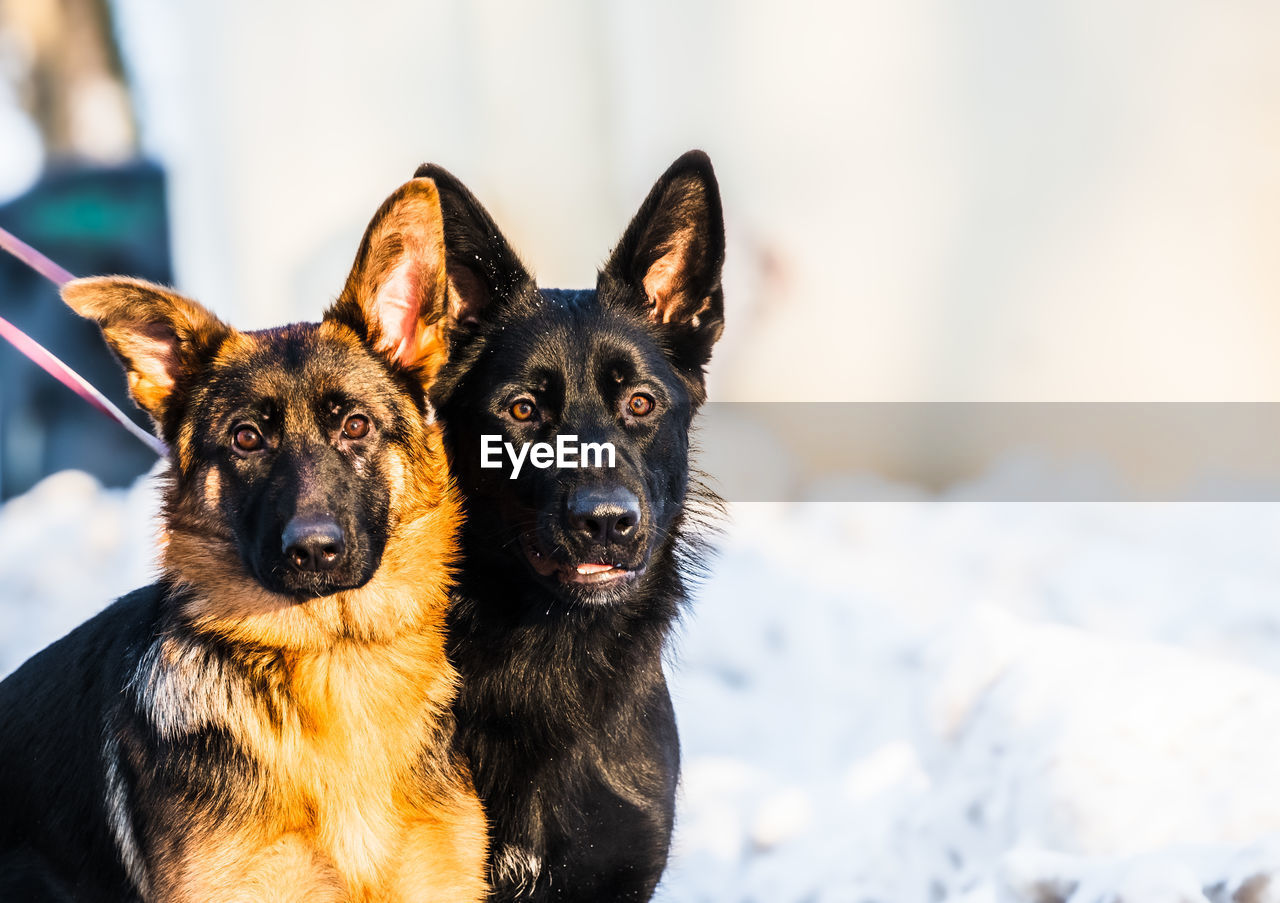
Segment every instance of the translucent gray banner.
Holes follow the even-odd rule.
[[[1280,403],[708,403],[696,420],[697,463],[717,491],[728,501],[878,501],[913,498],[988,501],[1280,501]]]

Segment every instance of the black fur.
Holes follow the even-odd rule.
[[[144,644],[139,639],[153,635],[164,590],[156,585],[130,594],[37,655],[0,684],[0,782],[0,901],[127,901],[137,899],[123,867],[107,822],[104,738],[118,734],[121,724],[132,720],[121,692],[135,669]],[[72,670],[73,679],[53,680],[50,676]]]
[[[494,901],[644,901],[650,898],[667,862],[679,768],[677,728],[662,666],[662,648],[687,596],[687,579],[700,557],[698,515],[718,507],[717,499],[690,477],[690,423],[705,395],[703,369],[724,323],[720,276],[725,241],[717,185],[707,156],[693,151],[680,158],[656,184],[590,291],[539,290],[482,206],[458,180],[436,165],[418,169],[441,189],[451,278],[457,297],[449,360],[430,394],[444,427],[452,468],[466,498],[465,564],[450,616],[450,657],[464,678],[456,708],[459,743],[469,761],[491,827],[490,870]],[[519,474],[480,467],[482,434],[516,443],[576,435],[581,442],[612,442],[617,450],[616,468],[543,469],[525,465]],[[605,583],[574,583],[577,564],[614,564],[619,575]],[[654,401],[653,412],[638,416],[627,406],[637,393]],[[526,420],[512,407],[527,403],[535,412]]]

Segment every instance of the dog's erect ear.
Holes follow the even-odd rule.
[[[718,186],[708,155],[695,149],[678,158],[652,188],[602,270],[599,288],[606,302],[641,306],[656,323],[663,324],[671,334],[675,351],[687,353],[685,364],[701,367],[709,360],[712,345],[721,335],[724,320],[721,281],[725,244],[723,217]]]
[[[449,321],[452,326],[467,328],[477,324],[504,302],[517,296],[521,289],[533,282],[532,278],[484,207],[458,179],[442,167],[432,164],[422,164],[415,173],[416,178],[431,178],[439,188],[448,252],[449,289]]]
[[[439,193],[430,179],[413,179],[400,187],[386,199],[369,223],[343,291],[325,315],[325,319],[340,322],[356,331],[366,343],[396,366],[433,372],[443,358],[444,348],[439,328],[434,328],[444,313],[447,295],[445,247]]]
[[[189,384],[189,379],[201,370],[209,357],[232,330],[197,302],[145,281],[121,277],[94,277],[70,281],[61,290],[62,298],[77,313],[98,323],[107,342],[126,368],[130,394],[137,404],[149,413],[163,431],[165,416],[176,388]]]

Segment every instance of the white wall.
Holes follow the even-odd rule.
[[[713,379],[720,399],[1269,399],[1279,395],[1280,199],[1280,56],[1273,52],[1280,7],[1265,1],[1151,0],[1050,2],[905,0],[893,4],[690,0],[637,4],[570,2],[521,3],[388,0],[365,4],[227,0],[217,3],[118,0],[144,106],[144,140],[170,164],[181,284],[246,326],[313,317],[339,286],[364,223],[382,198],[426,158],[441,163],[469,182],[547,285],[585,286],[651,182],[679,152],[696,145],[710,151],[722,181],[730,232],[729,327]]]

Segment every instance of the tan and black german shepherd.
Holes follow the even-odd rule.
[[[345,288],[321,321],[256,332],[238,332],[192,301],[145,282],[113,277],[76,280],[63,291],[69,306],[97,322],[126,369],[132,397],[151,414],[172,452],[165,487],[160,581],[126,596],[36,656],[0,684],[0,900],[29,901],[475,901],[484,898],[485,822],[466,767],[452,750],[456,674],[445,659],[443,627],[459,526],[459,505],[425,396],[446,349],[441,327],[450,300],[439,196],[431,179],[412,179],[393,194],[371,220]]]

